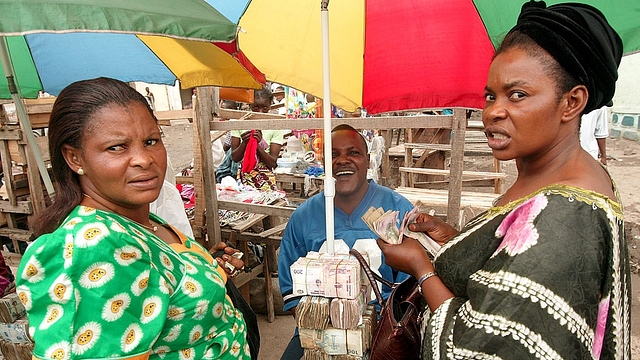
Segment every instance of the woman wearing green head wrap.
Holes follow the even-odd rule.
[[[459,232],[441,221],[425,214],[409,229],[425,232],[444,245],[432,263],[416,240],[407,237],[400,245],[390,245],[378,240],[388,265],[417,278],[428,306],[422,358],[559,359],[630,359],[630,274],[621,203],[614,184],[605,168],[581,148],[579,140],[580,115],[607,104],[613,96],[623,44],[600,11],[588,5],[560,4],[546,7],[545,3],[532,1],[524,5],[516,26],[507,34],[492,61],[486,87],[486,104],[482,116],[488,143],[499,160],[516,160],[518,179],[496,202],[492,208],[473,219]]]

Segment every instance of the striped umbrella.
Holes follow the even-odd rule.
[[[122,0],[46,1],[0,0],[0,35],[6,38],[9,59],[14,72],[20,97],[35,98],[40,90],[56,95],[67,85],[75,81],[103,76],[121,80],[174,85],[177,79],[183,88],[208,85],[259,89],[266,79],[241,53],[234,50],[237,26],[219,13],[215,8],[200,0],[183,0],[178,7],[173,0],[155,0],[152,6],[147,2]],[[4,73],[0,81],[0,98],[11,98]]]
[[[215,8],[201,0],[155,0],[151,2],[123,0],[0,0],[0,52],[3,76],[0,80],[0,98],[13,98],[16,108],[29,145],[36,158],[37,166],[50,195],[54,190],[31,130],[21,97],[36,97],[40,90],[56,95],[63,88],[74,81],[102,76],[112,77],[124,81],[139,81],[173,85],[176,80],[181,80],[183,88],[208,85],[259,88],[265,79],[240,53],[226,51],[211,42],[217,41],[223,44],[233,43],[236,39],[237,25],[220,14]]]

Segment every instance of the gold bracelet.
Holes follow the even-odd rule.
[[[438,275],[434,272],[432,271],[424,274],[419,278],[417,282],[418,282],[419,287],[421,288],[423,282],[429,278],[433,276]]]

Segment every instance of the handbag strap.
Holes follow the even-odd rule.
[[[384,305],[384,301],[379,288],[375,282],[378,281],[391,288],[395,285],[391,282],[374,273],[371,269],[369,265],[358,250],[354,249],[350,249],[349,253],[357,259],[361,265],[365,273],[368,278],[378,302],[382,308]]]

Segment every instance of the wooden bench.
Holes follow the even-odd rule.
[[[428,207],[435,210],[438,215],[445,214],[448,206],[449,194],[448,190],[432,189],[424,189],[408,187],[399,187],[394,190],[406,198],[414,204],[419,202]],[[495,200],[500,196],[499,194],[489,193],[462,191],[460,195],[460,217],[458,226],[461,227],[474,216],[481,212],[490,208]]]
[[[399,168],[402,180],[402,186],[419,187],[427,187],[444,188],[448,182],[450,171],[443,169],[434,169],[421,167],[425,159],[433,153],[438,152],[452,152],[452,144],[412,143],[405,143],[403,146],[405,150],[405,166]],[[506,174],[501,171],[501,162],[494,158],[493,171],[467,171],[463,170],[461,174],[463,186],[472,187],[492,186],[497,194],[502,193],[502,189]],[[493,158],[492,150],[486,145],[486,140],[479,140],[473,139],[465,139],[462,157],[467,156],[489,156]],[[419,183],[411,176],[406,176],[406,174],[416,174],[440,176],[443,177],[441,181],[431,181],[423,183]],[[413,160],[417,155],[418,159],[414,162]]]
[[[501,172],[492,172],[468,171],[462,170],[462,182],[463,186],[483,186],[488,181],[493,181],[494,187],[494,193],[501,193],[501,183],[506,178],[506,174]],[[403,173],[444,176],[444,178],[440,185],[436,182],[430,183],[431,187],[445,186],[448,182],[449,170],[424,168],[399,167],[399,171]],[[415,187],[420,187],[414,182],[412,182]]]

